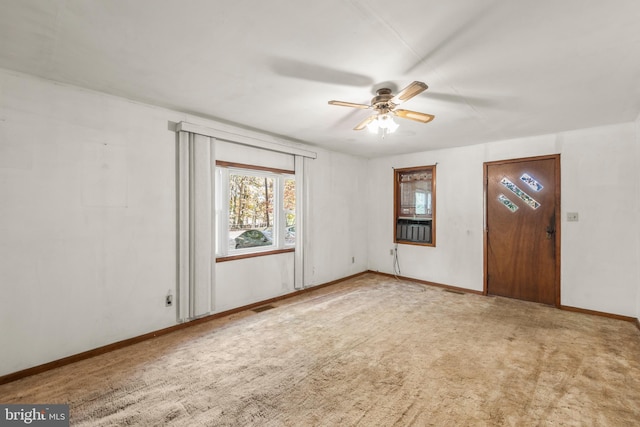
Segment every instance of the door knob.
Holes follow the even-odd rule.
[[[546,230],[546,237],[547,239],[551,239],[552,238],[555,231],[553,227],[549,226]]]

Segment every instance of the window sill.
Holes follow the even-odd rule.
[[[288,249],[270,250],[272,251],[257,252],[245,254],[234,255],[222,257],[216,257],[216,263],[248,258],[258,257],[270,255],[280,254],[284,253],[295,252],[295,248],[286,248]]]
[[[397,240],[393,242],[397,244],[403,244],[417,246],[434,247],[436,246],[435,243],[417,242],[408,241],[402,240]]]

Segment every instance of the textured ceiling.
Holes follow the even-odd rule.
[[[222,1],[202,0],[3,0],[0,18],[0,67],[191,113],[321,147],[369,157],[465,145],[636,120],[640,111],[640,2],[633,0],[596,1],[590,0],[491,1],[471,0],[434,1],[430,0],[321,0]],[[400,129],[385,138],[351,129],[371,112],[326,104],[332,99],[368,104],[376,89],[386,84],[398,90],[414,80],[425,81],[430,88],[401,107],[434,114],[436,119],[428,125],[398,118]]]

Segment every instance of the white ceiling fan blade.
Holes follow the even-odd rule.
[[[368,124],[377,118],[377,115],[373,115],[368,117],[358,124],[353,130],[361,130],[365,128]]]
[[[397,105],[408,100],[422,92],[426,90],[428,87],[424,82],[414,81],[402,90],[396,95],[391,99],[391,102],[396,105]]]
[[[330,100],[332,101],[328,101],[328,104],[348,107],[364,109],[368,109],[372,107],[370,105],[354,103],[346,102],[342,101]]]
[[[392,111],[393,114],[399,117],[412,120],[417,121],[424,123],[427,123],[433,120],[436,117],[433,115],[419,112],[408,110],[401,109],[397,109]]]

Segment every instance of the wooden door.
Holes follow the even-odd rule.
[[[559,227],[560,223],[559,196],[559,155],[485,163],[486,203],[485,280],[485,293],[559,306],[560,302],[559,293]]]

